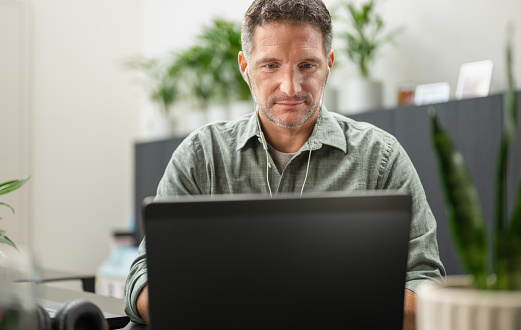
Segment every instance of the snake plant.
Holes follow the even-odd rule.
[[[26,177],[26,178],[15,180],[8,181],[6,182],[0,183],[0,195],[6,194],[15,190],[23,186],[31,177]],[[14,242],[6,236],[5,230],[0,229],[0,243],[9,245],[17,249],[17,248]],[[14,208],[8,204],[4,202],[0,202],[0,205],[6,206],[6,207],[10,208],[14,214]]]
[[[431,136],[438,162],[438,168],[442,183],[445,200],[448,210],[449,226],[455,248],[462,264],[466,271],[474,277],[474,283],[477,288],[483,289],[506,290],[521,290],[521,179],[514,203],[514,208],[509,220],[507,215],[506,194],[506,178],[508,159],[510,147],[516,135],[518,106],[512,67],[512,43],[508,43],[506,51],[508,88],[503,97],[503,113],[504,121],[497,160],[494,223],[494,233],[492,242],[487,241],[485,221],[476,190],[462,156],[457,149],[447,133],[439,123],[434,109],[429,109],[431,120]],[[490,259],[492,263],[492,271],[487,270],[487,263]]]

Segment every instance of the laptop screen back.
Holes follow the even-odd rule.
[[[330,194],[300,198],[286,196],[273,199],[257,196],[194,198],[173,201],[153,202],[147,205],[144,212],[146,235],[150,304],[151,329],[161,329],[173,327],[190,328],[293,328],[302,327],[401,328],[409,232],[411,201],[409,196],[393,193],[380,193],[373,194],[342,195]]]

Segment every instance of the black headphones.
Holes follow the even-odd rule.
[[[95,304],[84,300],[74,300],[65,304],[56,314],[52,321],[46,310],[38,304],[35,312],[36,316],[36,330],[108,330],[108,325],[102,312]]]

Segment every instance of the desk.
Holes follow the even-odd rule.
[[[39,298],[64,303],[77,299],[81,299],[92,302],[105,312],[120,315],[124,315],[124,300],[122,299],[98,295],[93,293],[47,286],[44,284],[40,284],[36,286],[36,297]],[[135,327],[130,323],[122,329],[146,329],[146,327]]]

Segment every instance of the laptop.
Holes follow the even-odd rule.
[[[411,196],[399,192],[377,191],[352,193],[325,193],[300,197],[289,195],[272,198],[255,195],[192,196],[160,201],[144,200],[143,215],[146,238],[149,296],[150,329],[186,328],[195,329],[225,328],[230,329],[305,328],[402,329],[404,295],[411,212]]]

